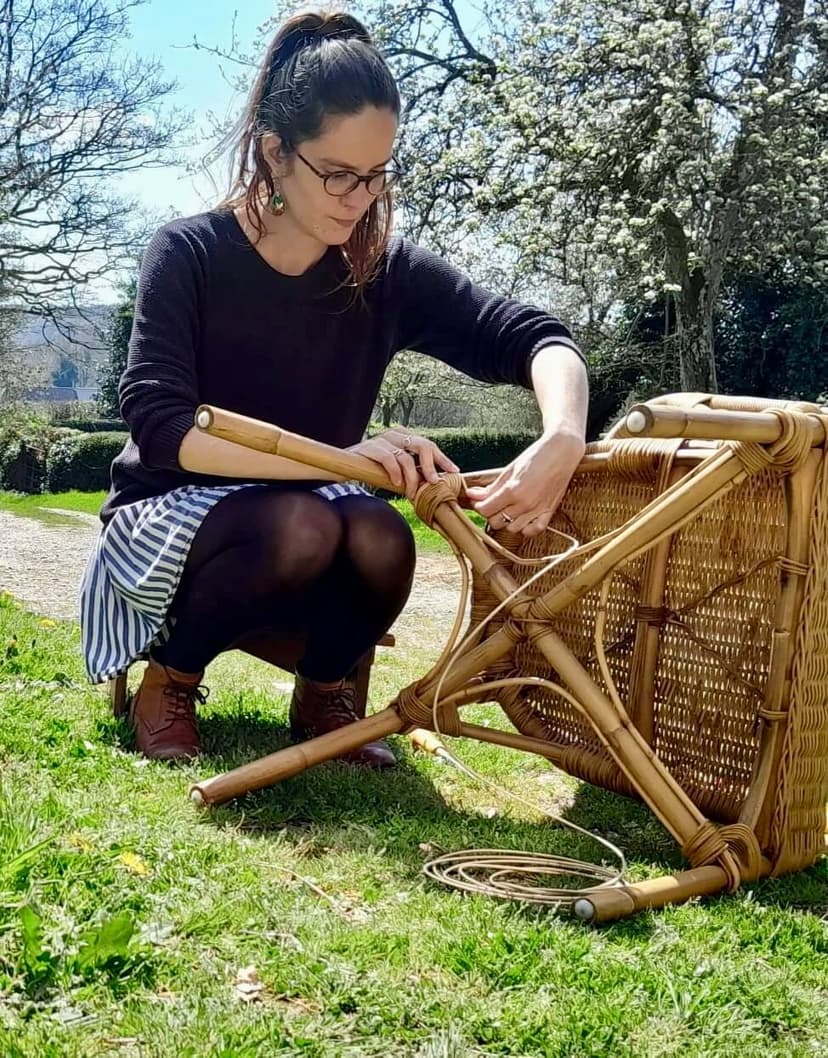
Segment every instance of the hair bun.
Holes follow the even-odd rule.
[[[299,14],[288,20],[283,26],[276,43],[275,54],[280,61],[284,61],[304,48],[311,47],[326,39],[357,39],[367,44],[372,44],[370,35],[362,23],[352,16],[341,11],[325,15],[314,13]]]

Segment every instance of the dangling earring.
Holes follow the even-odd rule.
[[[285,202],[280,190],[277,189],[269,200],[269,208],[271,213],[276,216],[282,216],[285,212]]]

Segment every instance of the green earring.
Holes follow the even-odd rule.
[[[280,191],[276,190],[269,201],[269,208],[272,214],[278,216],[284,214],[285,210],[285,204],[284,199]]]

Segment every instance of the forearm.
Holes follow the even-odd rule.
[[[551,345],[544,348],[533,357],[531,368],[532,385],[542,414],[544,434],[573,433],[583,438],[585,434],[588,408],[588,380],[585,365],[577,353],[567,345]]]
[[[242,479],[289,480],[344,480],[332,474],[281,456],[260,452],[208,434],[194,427],[183,437],[179,450],[179,462],[182,469],[195,473]]]

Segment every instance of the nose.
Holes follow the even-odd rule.
[[[368,190],[365,183],[361,183],[355,189],[342,199],[343,203],[351,210],[363,213],[368,209],[375,199],[376,196],[372,195]]]

